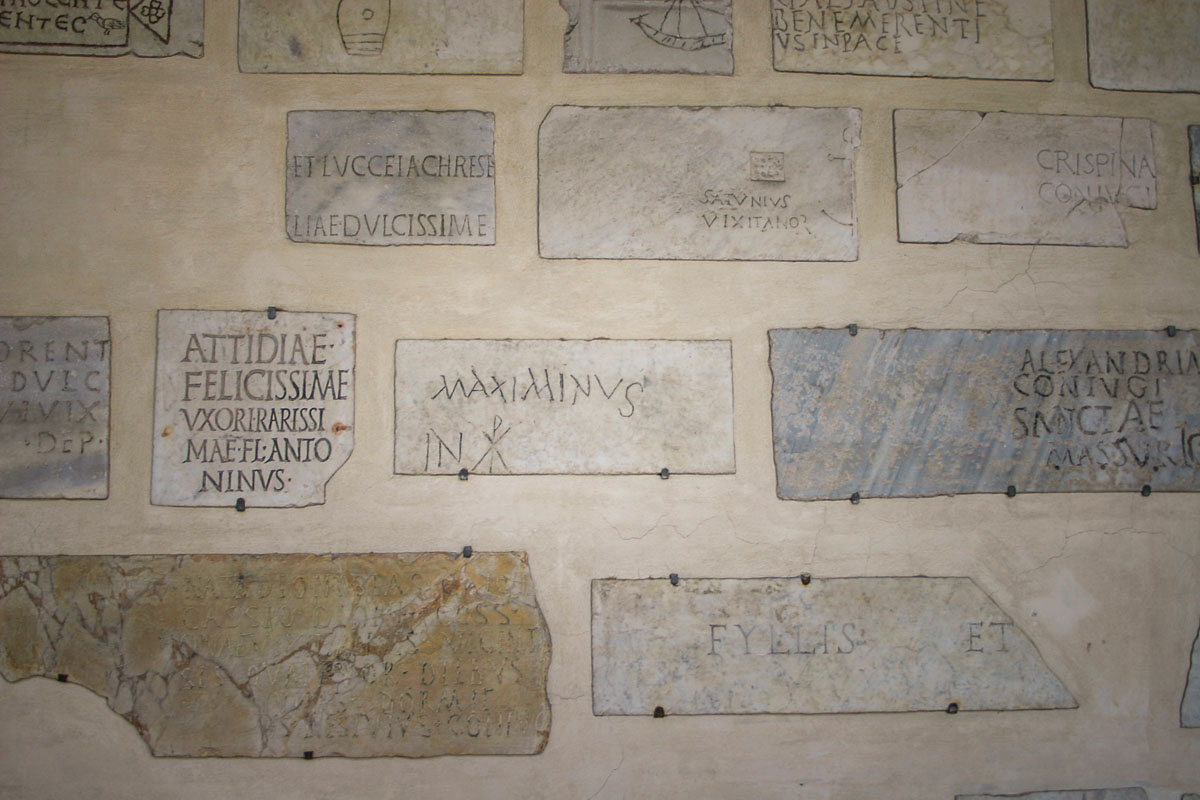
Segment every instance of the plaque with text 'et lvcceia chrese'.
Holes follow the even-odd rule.
[[[14,0],[0,4],[0,52],[109,57],[129,55],[152,57],[183,55],[200,58],[204,51],[204,0],[59,0]]]
[[[539,753],[548,741],[550,718],[546,684],[550,655],[550,635],[537,602],[527,559],[523,553],[476,553],[470,558],[443,553],[310,555],[0,556],[0,673],[8,682],[42,676],[79,684],[104,697],[111,709],[134,725],[154,755],[197,757],[361,757]]]
[[[569,16],[564,43],[564,73],[680,73],[733,75],[733,0],[706,0],[702,3],[695,0],[559,0]]]
[[[1200,5],[1192,0],[1087,0],[1088,58],[1091,83],[1097,88],[1139,91],[1200,92],[1200,72],[1197,68],[1196,43],[1200,37]]]
[[[843,499],[851,497],[903,497],[1000,492],[1200,491],[1200,352],[1195,331],[1066,331],[876,330],[784,329],[770,331],[773,425],[778,494],[782,499]]]
[[[111,344],[107,317],[0,317],[0,498],[49,499],[105,499],[108,494],[110,378]]]

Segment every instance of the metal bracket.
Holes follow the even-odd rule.
[[[858,335],[859,331],[859,327],[856,323],[852,323],[848,325],[848,332],[850,336],[854,337]]]
[[[670,476],[670,470],[665,467],[658,473],[659,477],[663,480],[669,480]]]
[[[246,502],[244,498],[238,498],[236,502],[234,507],[237,512],[241,513],[246,511],[247,506]]]
[[[473,547],[469,545],[463,547],[461,554],[463,558],[470,559],[473,555]]]
[[[277,316],[279,309],[274,306],[270,306],[266,309],[267,313],[268,319],[275,320]]]

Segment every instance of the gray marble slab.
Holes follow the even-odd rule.
[[[111,344],[107,317],[0,317],[0,498],[83,499],[105,499],[108,495],[110,381]]]
[[[545,258],[827,261],[854,261],[857,257],[857,221],[855,199],[855,158],[859,141],[860,111],[848,108],[740,107],[558,107],[551,109],[539,132],[539,249]]]
[[[1200,52],[1196,49],[1200,36],[1200,5],[1193,0],[1087,0],[1088,40],[1088,58],[1092,85],[1098,88],[1140,91],[1173,91],[1200,92]]]
[[[1200,728],[1200,632],[1199,630],[1193,644],[1189,670],[1181,707],[1181,727],[1188,728]]]
[[[988,492],[1056,492],[1151,491],[1192,492],[1200,490],[1200,345],[1195,331],[1085,331],[860,330],[854,337],[845,329],[784,329],[770,331],[773,425],[778,494],[783,499],[845,499],[858,492],[864,497],[905,497]]]
[[[204,0],[90,0],[86,2],[50,2],[46,0],[13,0],[0,5],[0,52],[87,56],[121,56],[130,54],[149,57],[184,55],[198,58],[203,56],[204,32]]]
[[[293,111],[288,114],[286,182],[286,232],[291,241],[359,245],[495,244],[495,203],[494,114],[478,111]]]
[[[1196,218],[1198,242],[1200,248],[1200,125],[1195,126],[1189,126],[1189,135],[1191,158],[1191,181],[1193,189],[1194,210]]]
[[[1054,76],[1053,31],[1050,0],[959,0],[953,3],[878,3],[871,1],[838,4],[811,2],[807,0],[771,0],[774,67],[780,71],[1052,81]]]
[[[523,67],[523,0],[294,0],[239,0],[238,62],[243,73],[395,73],[428,74],[521,74]]]
[[[670,473],[715,474],[734,472],[732,358],[730,341],[606,340],[401,340],[396,343],[395,473],[454,475],[464,469],[473,474],[659,474],[665,467]]]
[[[734,70],[733,46],[733,0],[559,0],[569,17],[564,44],[564,73],[680,73],[732,75]]]
[[[355,321],[353,314],[277,311],[272,319],[266,311],[161,310],[158,314],[158,331],[151,496],[154,505],[234,507],[240,499],[249,507],[296,507],[324,503],[326,483],[350,456],[354,445]]]
[[[39,676],[82,685],[105,699],[110,709],[130,722],[156,757],[364,757],[541,753],[549,736],[550,708],[546,686],[552,647],[525,553],[476,553],[470,558],[444,553],[323,555],[0,556],[0,675],[10,682]]]
[[[592,581],[593,712],[597,715],[651,715],[659,707],[666,714],[827,713],[946,711],[954,704],[962,711],[1075,708],[1074,698],[1041,659],[1036,647],[1014,622],[969,578],[877,578],[804,579],[800,578],[701,579],[599,580]]]
[[[1109,789],[1049,791],[999,795],[995,794],[963,795],[957,795],[955,800],[1147,800],[1148,795],[1144,789],[1136,787],[1131,788]]]
[[[975,243],[1128,246],[1121,209],[1153,209],[1157,207],[1156,167],[1151,122],[1146,119],[900,109],[894,113],[897,195],[900,242],[944,243],[957,240]]]

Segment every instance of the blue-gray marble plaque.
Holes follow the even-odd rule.
[[[1181,727],[1188,728],[1200,728],[1200,630],[1198,632],[1193,645],[1187,682],[1181,706]]]
[[[1189,134],[1191,154],[1191,180],[1193,188],[1193,197],[1197,224],[1198,246],[1200,246],[1200,125],[1189,126]]]

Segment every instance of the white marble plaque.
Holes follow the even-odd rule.
[[[111,344],[107,317],[0,317],[0,498],[105,499],[108,495],[110,376]]]
[[[721,474],[734,472],[732,365],[730,341],[399,340],[396,347],[395,473],[408,475],[495,474],[642,474],[661,473]]]
[[[1088,38],[1088,56],[1092,85],[1098,88],[1143,91],[1175,91],[1200,92],[1200,51],[1196,48],[1200,38],[1200,5],[1193,0],[1087,0]]]
[[[1193,644],[1189,671],[1185,690],[1181,706],[1181,727],[1188,728],[1200,728],[1200,632],[1198,632]]]
[[[469,558],[443,553],[311,555],[0,556],[0,675],[10,682],[39,676],[82,685],[105,699],[110,709],[132,723],[156,757],[361,757],[514,754],[541,753],[549,736],[550,706],[545,688],[552,647],[524,553],[478,553]]]
[[[778,492],[781,499],[847,499],[857,492],[863,497],[907,497],[965,493],[1006,492],[1011,485],[1018,492],[1200,491],[1200,341],[1195,331],[1082,331],[858,330],[798,329],[771,331],[772,407]]]
[[[737,107],[665,107],[609,108],[562,106],[553,108],[541,125],[539,140],[539,245],[543,258],[822,261],[854,261],[857,257],[857,222],[855,200],[855,157],[859,141],[860,111],[847,108]]]
[[[9,0],[0,4],[0,52],[90,56],[120,56],[129,54],[151,57],[185,55],[198,58],[203,56],[204,26],[204,0]]]
[[[1121,210],[1125,208],[1154,209],[1157,205],[1156,169],[1151,122],[1145,119],[1014,114],[999,112],[899,110],[894,113],[899,237],[902,242],[944,243],[957,240],[976,243],[1128,246]]]
[[[1147,800],[1148,796],[1145,790],[1141,788],[1134,787],[1130,788],[1085,790],[1044,791],[1019,794],[1009,794],[1001,795],[991,794],[969,795],[957,795],[955,800]]]
[[[523,67],[523,0],[261,0],[239,0],[238,58],[242,73],[399,73],[422,74],[521,74]]]
[[[946,711],[954,704],[962,711],[1075,708],[1075,701],[1018,626],[969,578],[814,578],[807,586],[801,578],[722,579],[640,580],[593,580],[592,585],[593,712],[597,715],[650,715],[659,707],[667,714],[826,713]]]
[[[1049,0],[953,0],[895,3],[855,0],[835,4],[813,0],[772,0],[772,32],[775,69],[780,71],[1052,81],[1054,74],[1052,18]]]
[[[266,311],[163,310],[158,312],[158,332],[151,500],[155,505],[233,507],[240,499],[249,507],[294,507],[324,503],[325,484],[350,456],[354,443],[355,315],[278,311],[272,320]]]
[[[564,43],[564,73],[684,73],[733,75],[733,21],[732,0],[559,0],[570,17]]]
[[[494,115],[479,111],[293,111],[288,114],[286,190],[286,231],[291,241],[359,245],[407,245],[440,244],[490,245],[495,243]]]

